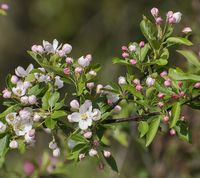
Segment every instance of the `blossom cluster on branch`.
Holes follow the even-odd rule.
[[[195,53],[188,50],[177,50],[178,53],[182,55],[192,64],[195,69],[193,72],[185,72],[178,67],[174,68],[168,63],[170,56],[169,48],[179,45],[190,46],[194,44],[188,39],[192,31],[190,27],[184,28],[182,37],[174,36],[173,31],[175,25],[181,21],[182,14],[179,12],[175,12],[170,11],[166,14],[165,19],[161,17],[157,8],[150,10],[153,17],[151,20],[144,15],[140,25],[144,38],[140,43],[132,42],[126,46],[122,46],[122,58],[113,58],[113,64],[118,64],[123,66],[127,69],[125,74],[119,77],[116,83],[112,82],[106,86],[98,83],[98,73],[101,68],[100,64],[94,64],[91,53],[75,59],[70,55],[73,47],[69,44],[60,44],[55,38],[52,43],[44,40],[42,45],[33,45],[29,54],[40,66],[35,68],[31,63],[26,69],[20,66],[16,68],[15,73],[9,74],[6,80],[6,87],[1,94],[5,100],[2,104],[7,108],[0,115],[0,147],[1,145],[0,157],[5,156],[9,149],[19,149],[21,153],[27,148],[35,144],[37,132],[43,130],[52,135],[52,140],[49,144],[49,148],[52,152],[53,156],[67,155],[67,159],[75,161],[81,161],[88,157],[94,158],[102,169],[106,161],[114,171],[118,171],[117,165],[112,155],[108,144],[106,143],[108,131],[114,129],[116,125],[113,123],[120,123],[126,121],[137,121],[139,137],[143,139],[146,146],[150,146],[158,131],[175,135],[177,134],[179,138],[185,141],[191,142],[191,136],[189,128],[189,124],[181,114],[182,107],[186,104],[193,108],[199,109],[200,83],[200,78],[199,74],[200,64],[198,57]],[[130,105],[131,107],[127,118],[118,118],[121,112]],[[67,144],[63,143],[63,139],[67,139]],[[64,151],[67,146],[68,152]]]

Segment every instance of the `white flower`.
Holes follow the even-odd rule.
[[[23,84],[24,88],[27,89],[30,87],[31,87],[31,83],[29,81],[25,81]]]
[[[178,12],[177,12],[173,14],[173,17],[175,21],[173,22],[178,23],[181,21],[182,13]]]
[[[32,122],[30,120],[26,120],[22,119],[19,117],[17,117],[17,121],[18,122],[14,123],[13,128],[17,136],[23,136],[27,133],[32,129]]]
[[[92,70],[92,71],[89,72],[89,75],[96,76],[98,74],[96,72]]]
[[[31,64],[27,67],[26,71],[23,67],[20,66],[15,69],[15,74],[19,77],[23,77],[23,78],[27,76],[34,68],[32,64]]]
[[[16,140],[12,140],[9,144],[9,147],[12,149],[17,149],[18,147],[18,142]]]
[[[16,96],[20,97],[26,94],[26,92],[27,88],[25,87],[23,82],[19,81],[18,83],[17,81],[17,86],[13,88],[12,87],[12,91]]]
[[[28,107],[24,108],[23,110],[19,111],[19,115],[21,119],[25,120],[29,120],[32,116],[32,108]]]
[[[39,81],[37,82],[45,82],[46,83],[50,81],[51,79],[49,75],[40,74],[38,73],[34,73],[35,78]]]
[[[135,52],[137,48],[136,45],[131,45],[128,47],[131,52]]]
[[[24,104],[28,104],[29,100],[28,102],[29,97],[27,96],[22,96],[20,99],[21,103]]]
[[[11,80],[11,81],[13,84],[17,84],[17,83],[19,79],[16,75],[12,75]]]
[[[26,143],[31,144],[35,142],[35,129],[33,129],[31,130],[26,133],[24,138],[25,138]]]
[[[109,158],[111,156],[111,152],[109,151],[104,150],[103,153],[106,158]]]
[[[58,89],[62,88],[64,86],[63,82],[64,83],[60,78],[60,76],[56,76],[55,78],[55,82],[54,85],[58,87]]]
[[[6,115],[6,119],[7,123],[12,125],[13,124],[16,122],[17,117],[17,113],[16,112],[12,112]]]
[[[121,76],[118,78],[118,84],[121,85],[126,84],[126,80],[125,77]]]
[[[29,104],[34,105],[32,104],[36,104],[37,100],[36,96],[34,95],[32,95],[28,97],[28,100]]]
[[[91,90],[92,89],[93,89],[95,84],[93,83],[95,82],[91,82],[86,84],[87,88]]]
[[[39,122],[41,118],[40,114],[39,113],[35,113],[33,117],[33,121],[35,122]]]
[[[90,149],[89,152],[89,156],[94,157],[96,154],[97,156],[97,150],[94,149]]]
[[[89,66],[90,62],[89,58],[84,57],[86,58],[84,58],[83,56],[78,59],[78,64],[83,67]]]
[[[59,52],[57,51],[61,48],[61,44],[59,47],[58,45],[58,41],[55,39],[54,39],[52,44],[47,41],[43,40],[43,46],[44,48],[47,53],[54,53]]]
[[[6,125],[2,122],[0,120],[0,134],[4,133],[6,129]]]
[[[102,84],[98,84],[96,88],[96,92],[97,94],[102,93],[102,90],[100,89],[103,89],[103,85]]]
[[[60,155],[60,149],[59,148],[55,148],[57,149],[53,150],[53,156],[55,157],[59,157]]]
[[[62,48],[62,51],[66,52],[65,53],[65,54],[69,54],[72,50],[72,46],[69,44],[64,44]]]
[[[92,110],[92,105],[91,101],[87,100],[86,100],[84,104],[80,106],[79,111],[80,112],[75,112],[68,116],[69,121],[74,122],[78,122],[79,124],[79,128],[83,130],[85,130],[90,126],[92,125],[92,121],[95,120],[95,121],[100,119],[101,115],[101,112],[97,109]]]
[[[185,27],[182,31],[183,33],[187,34],[192,32],[192,29],[189,27]]]
[[[147,77],[146,82],[147,86],[150,87],[154,85],[155,81],[156,80],[150,77]]]
[[[10,93],[12,92],[7,89],[3,90],[2,94],[3,92],[3,98],[11,98],[12,93]]]
[[[54,140],[49,143],[49,148],[52,150],[56,150],[54,149],[58,148],[57,144]]]
[[[72,100],[70,103],[71,109],[74,110],[78,110],[80,106],[78,101],[76,100]]]

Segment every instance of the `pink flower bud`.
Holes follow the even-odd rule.
[[[164,83],[164,84],[166,87],[170,87],[171,85],[171,81],[170,80],[166,80]]]
[[[99,170],[104,170],[105,165],[104,164],[103,162],[100,162],[98,168],[99,166]]]
[[[35,167],[33,163],[29,162],[25,162],[23,166],[24,173],[27,175],[29,175],[33,174],[33,173],[35,169]]]
[[[200,52],[199,50],[198,55],[200,58]]]
[[[173,17],[173,11],[168,11],[166,15],[168,20],[170,18]]]
[[[142,40],[139,44],[140,48],[143,48],[145,46],[145,42],[143,41]]]
[[[194,88],[195,88],[199,89],[200,87],[200,82],[198,82],[194,84]]]
[[[167,123],[168,123],[169,119],[169,116],[164,116],[163,119],[164,122]]]
[[[164,77],[168,75],[167,71],[164,71],[159,74],[161,75],[159,76]]]
[[[59,49],[58,54],[60,57],[64,57],[66,55],[65,51],[61,50],[60,51]]]
[[[192,29],[189,27],[185,27],[182,31],[183,33],[187,34],[192,32]]]
[[[163,99],[165,95],[166,94],[160,93],[159,92],[157,96],[161,99]]]
[[[3,3],[2,5],[1,3],[1,9],[6,10],[10,9],[9,8],[8,4]]]
[[[72,64],[74,62],[73,58],[69,57],[66,58],[66,63],[68,64]]]
[[[9,144],[9,147],[12,149],[17,149],[18,147],[18,142],[16,140],[12,140]]]
[[[160,17],[157,17],[156,20],[156,24],[161,25],[163,21],[164,20]]]
[[[69,75],[71,72],[70,68],[66,67],[65,69],[64,67],[64,73],[67,75]]]
[[[136,89],[137,91],[141,91],[143,88],[139,83],[137,86],[136,84]]]
[[[159,13],[159,10],[158,9],[154,7],[154,8],[151,9],[151,13],[153,17],[157,17]]]
[[[128,49],[126,46],[122,46],[121,48],[122,52],[126,52]]]
[[[129,54],[125,52],[123,52],[122,55],[123,58],[125,58],[129,57]]]
[[[164,103],[162,102],[158,102],[158,105],[161,109],[164,105]]]
[[[100,145],[98,140],[94,140],[93,143],[94,146],[99,147]]]
[[[178,12],[177,12],[173,14],[173,18],[176,20],[173,22],[178,23],[181,21],[182,13]]]
[[[37,113],[35,113],[33,117],[33,121],[35,122],[39,122],[41,118],[41,116]]]
[[[176,133],[175,129],[170,129],[170,132],[169,132],[171,136],[175,136],[176,134]]]
[[[7,89],[5,89],[1,92],[3,93],[3,98],[11,98],[12,93],[10,93],[12,92]]]
[[[12,75],[11,80],[11,81],[13,84],[17,84],[17,83],[19,79],[16,75]]]
[[[109,151],[104,150],[103,152],[104,156],[104,157],[109,158],[111,156],[111,152]]]
[[[131,45],[130,44],[129,49],[131,52],[135,52],[137,49],[136,45]]]
[[[33,45],[31,48],[32,51],[36,53],[37,53],[37,49],[38,49],[37,45]]]
[[[64,44],[62,48],[62,50],[65,54],[69,54],[72,50],[72,46],[69,44]]]
[[[179,95],[175,93],[173,93],[171,97],[173,99],[178,99],[179,97]]]
[[[178,86],[181,87],[182,87],[183,84],[182,81],[178,81]]]
[[[20,98],[21,103],[27,105],[29,102],[29,97],[28,96],[24,96]]]
[[[93,61],[92,60],[92,56],[93,55],[89,54],[88,55],[87,54],[85,58],[88,59],[89,62]]]
[[[117,113],[119,113],[121,110],[122,109],[121,106],[117,105],[114,107],[114,112]]]
[[[175,24],[176,23],[176,19],[174,17],[170,17],[168,20],[169,24]]]
[[[133,84],[138,85],[140,85],[140,80],[138,79],[134,79],[133,82]]]
[[[36,96],[34,95],[32,95],[28,97],[28,100],[31,105],[32,105],[36,104],[37,100]]]
[[[75,69],[75,73],[82,73],[83,71],[84,70],[80,67],[76,67]]]
[[[82,154],[82,152],[79,156],[79,160],[81,161],[85,159],[85,154]]]
[[[97,150],[93,149],[90,149],[89,152],[89,156],[93,157],[97,155]]]
[[[35,137],[35,129],[31,129],[28,133],[29,137]]]
[[[83,134],[83,135],[86,139],[90,139],[92,136],[92,132],[90,131],[88,131]]]
[[[95,85],[94,82],[89,82],[91,83],[87,83],[87,85],[86,85],[88,89],[92,90],[93,89]]]
[[[37,48],[37,52],[41,54],[44,52],[44,48],[40,45],[38,45]]]
[[[180,95],[181,97],[185,97],[185,93],[182,91],[181,90]]]
[[[80,106],[78,101],[76,100],[72,100],[70,103],[71,109],[73,109],[78,110]]]
[[[132,60],[131,58],[130,63],[133,65],[137,64],[137,61],[133,59]]]

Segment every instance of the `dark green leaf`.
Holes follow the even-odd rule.
[[[113,157],[114,156],[110,156],[109,158],[104,157],[107,163],[111,168],[113,171],[118,172],[118,168],[115,160]]]
[[[179,119],[180,119],[181,109],[181,104],[178,102],[174,104],[172,108],[172,113],[170,125],[170,128],[174,127]]]

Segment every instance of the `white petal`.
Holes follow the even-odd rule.
[[[90,100],[86,100],[82,106],[81,104],[80,110],[79,108],[80,113],[84,113],[88,111],[88,109],[92,106],[92,102]]]
[[[92,118],[91,120],[90,118],[86,120],[89,127],[90,126],[92,125]]]
[[[80,120],[79,123],[79,128],[83,130],[86,130],[88,128],[88,124],[86,120]]]
[[[101,113],[99,109],[94,109],[93,112],[93,120],[97,121],[98,120],[101,118]]]
[[[16,70],[15,68],[15,72],[17,76],[21,77],[25,77],[27,73],[26,72],[24,68],[20,66],[19,67],[18,66]]]
[[[31,64],[27,67],[26,72],[29,74],[34,68],[33,64]]]
[[[70,117],[71,121],[74,122],[79,122],[81,119],[81,114],[77,112],[75,112],[71,114]]]
[[[53,41],[53,48],[55,52],[58,46],[58,42],[55,38]]]

